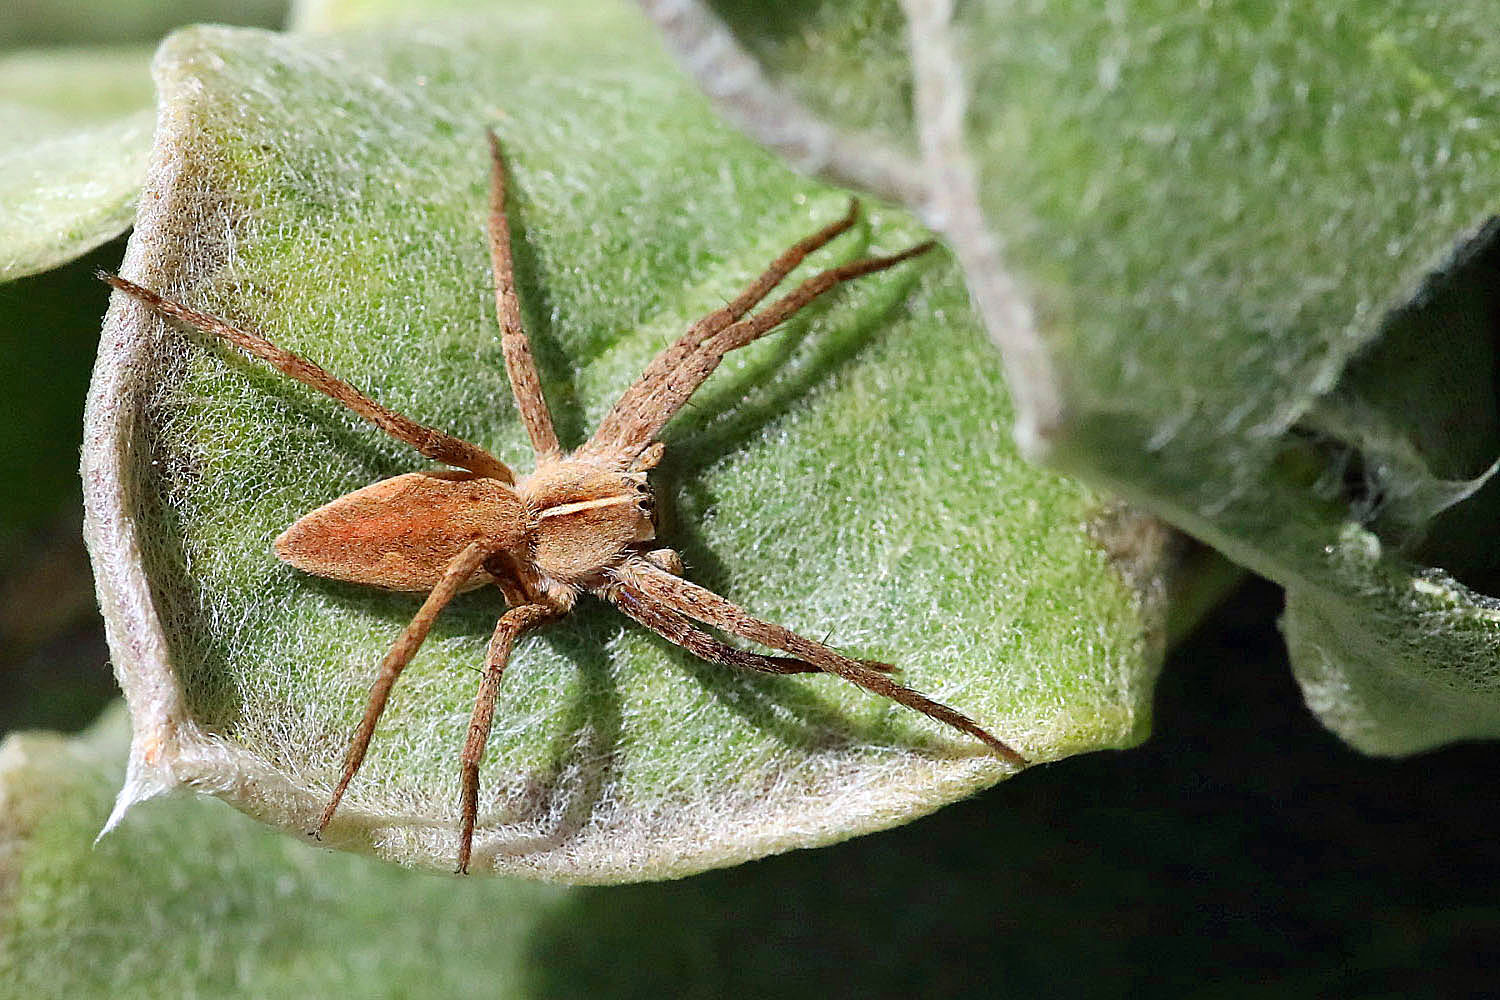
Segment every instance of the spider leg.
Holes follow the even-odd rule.
[[[428,458],[510,484],[514,482],[514,475],[507,465],[480,447],[436,429],[418,423],[377,403],[347,383],[333,376],[314,362],[277,346],[258,334],[240,329],[217,317],[192,308],[117,276],[100,272],[99,277],[114,288],[131,296],[162,316],[177,320],[207,334],[214,336],[267,363],[282,373],[322,392],[375,425],[390,436],[411,446]]]
[[[496,309],[505,364],[519,413],[539,462],[560,457],[562,451],[542,389],[533,354],[523,327],[518,296],[515,285],[512,251],[505,207],[506,177],[501,147],[495,132],[488,131],[492,162],[490,204],[488,223],[489,244],[495,288]]]
[[[629,466],[629,471],[648,471],[657,467],[664,456],[665,446],[663,442],[657,441],[643,449]]]
[[[450,561],[443,574],[414,617],[388,652],[372,687],[362,721],[348,747],[340,779],[317,824],[314,834],[319,835],[327,827],[352,779],[362,764],[376,725],[386,706],[391,689],[399,676],[420,648],[437,616],[480,567],[487,554],[483,544],[475,541]]]
[[[926,241],[894,255],[867,257],[820,272],[760,312],[730,325],[701,343],[680,361],[677,368],[661,381],[655,391],[634,410],[629,419],[623,419],[611,438],[603,440],[598,432],[584,448],[622,467],[628,466],[716,369],[727,353],[750,344],[799,311],[820,295],[842,283],[889,268],[930,250],[936,244]]]
[[[664,547],[643,552],[641,557],[674,576],[683,576],[685,569],[682,558],[674,549]]]
[[[762,644],[783,650],[865,689],[913,709],[979,739],[1006,762],[1020,766],[1028,763],[1023,756],[961,713],[896,682],[879,671],[779,625],[756,619],[723,597],[671,574],[642,559],[628,561],[619,571],[621,580],[656,602],[686,616]]]
[[[492,554],[484,563],[484,568],[491,576],[501,591],[508,608],[516,608],[535,603],[534,588],[527,587],[527,575],[524,565],[515,553],[503,549]]]
[[[461,808],[462,814],[457,873],[467,874],[472,850],[479,786],[479,768],[492,726],[496,696],[515,641],[524,632],[559,616],[559,610],[543,604],[530,604],[511,609],[501,616],[488,646],[484,669],[461,758]]]
[[[859,204],[857,199],[852,199],[844,217],[792,245],[772,262],[766,270],[729,303],[697,320],[686,332],[657,355],[601,422],[590,441],[579,450],[580,455],[596,456],[614,451],[612,443],[628,426],[638,420],[643,408],[660,387],[702,343],[741,318],[757,304],[809,255],[851,228],[858,219]]]
[[[793,658],[771,657],[750,653],[728,646],[698,629],[672,609],[646,598],[639,590],[617,584],[594,591],[597,595],[616,604],[629,616],[676,644],[685,648],[706,661],[772,673],[792,673],[823,672],[821,668]],[[680,555],[670,547],[641,552],[640,557],[674,577],[681,577],[684,569]],[[869,669],[885,673],[894,672],[894,665],[871,660],[857,661]],[[647,621],[643,615],[667,616],[664,620]],[[743,661],[745,656],[752,657],[754,662]],[[768,659],[774,662],[774,667],[763,662]],[[623,592],[623,598],[617,599],[617,591]],[[634,603],[628,607],[626,601]]]
[[[707,662],[772,674],[822,673],[822,667],[791,657],[773,657],[737,649],[719,641],[694,626],[675,610],[649,597],[641,591],[627,585],[618,585],[595,592],[616,605],[628,616],[669,641]]]

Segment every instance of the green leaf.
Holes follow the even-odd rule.
[[[0,55],[0,206],[0,281],[43,271],[74,258],[122,233],[129,226],[144,177],[153,121],[150,108],[149,49],[133,46],[107,50],[58,50]]]
[[[196,20],[275,24],[283,5],[273,0],[227,3],[216,0],[187,0],[104,3],[83,0],[64,4],[22,4],[0,23],[0,282],[44,271],[76,258],[124,232],[130,224],[144,179],[154,120],[149,64],[154,41],[172,26]]]
[[[1500,149],[1484,126],[1500,109],[1491,71],[1500,52],[1488,5],[1218,2],[1207,4],[952,4],[926,0],[799,6],[730,2],[660,5],[658,20],[730,116],[791,157],[817,147],[829,176],[856,176],[862,135],[899,168],[882,188],[924,212],[949,237],[1011,374],[1023,441],[1041,457],[1122,493],[1288,588],[1288,639],[1311,705],[1331,728],[1368,753],[1409,753],[1453,740],[1500,735],[1500,620],[1496,616],[1500,484],[1487,480],[1500,453],[1496,376],[1496,230],[1483,224],[1500,209]],[[801,144],[787,143],[770,108],[802,108]]]
[[[114,710],[80,738],[37,732],[11,735],[0,748],[0,973],[10,995],[148,997],[201,995],[528,996],[525,968],[536,927],[565,897],[567,890],[518,881],[457,883],[300,845],[223,808],[181,798],[138,811],[118,830],[94,844],[93,839],[119,779],[130,728],[124,710]]]
[[[582,4],[313,38],[202,28],[171,38],[156,61],[165,121],[124,273],[249,326],[315,359],[392,407],[476,441],[525,470],[527,449],[502,368],[483,238],[487,169],[483,128],[497,127],[509,152],[520,297],[562,438],[579,443],[660,346],[739,287],[785,245],[843,212],[847,196],[801,179],[718,124],[630,8]],[[668,457],[656,478],[665,538],[684,552],[690,575],[765,617],[901,666],[910,685],[963,709],[1040,761],[1143,737],[1163,631],[1164,536],[1013,453],[1003,381],[952,263],[935,255],[859,283],[730,361],[667,431]],[[424,463],[336,406],[234,354],[117,300],[107,325],[87,416],[88,533],[116,664],[136,722],[131,774],[121,804],[166,787],[192,785],[293,832],[309,829],[325,802],[377,661],[416,608],[414,599],[310,578],[276,562],[269,541],[296,517],[347,491]],[[744,677],[695,661],[593,602],[520,646],[506,675],[483,777],[479,866],[580,882],[672,876],[897,824],[1007,776],[995,758],[926,719],[827,677]],[[481,590],[455,602],[397,688],[362,772],[326,836],[330,842],[408,863],[452,869],[458,752],[500,595]],[[870,205],[866,221],[814,264],[910,245],[924,234],[905,214]]]

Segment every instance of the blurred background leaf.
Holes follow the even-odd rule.
[[[149,47],[174,28],[200,22],[271,27],[281,25],[287,16],[288,0],[74,0],[65,4],[48,0],[15,0],[7,5],[5,18],[0,23],[0,49],[136,44]]]
[[[645,1],[685,63],[730,118],[790,159],[834,177],[858,177],[872,155],[897,165],[869,178],[920,211],[949,238],[1011,373],[1021,439],[1037,456],[1127,497],[1288,589],[1287,629],[1295,672],[1322,721],[1365,753],[1400,754],[1500,732],[1500,566],[1500,482],[1488,479],[1500,454],[1500,284],[1497,280],[1500,149],[1484,126],[1500,109],[1493,69],[1500,57],[1489,4],[1259,2],[949,3],[944,0],[767,3],[762,0]]]
[[[0,201],[7,209],[0,217],[0,281],[35,273],[66,262],[123,232],[129,224],[144,177],[152,126],[151,93],[146,67],[151,49],[137,46],[100,50],[82,49],[0,53]]]
[[[0,207],[0,282],[62,264],[122,233],[133,219],[135,200],[143,184],[154,116],[148,63],[155,43],[172,26],[199,20],[222,20],[246,24],[278,24],[284,3],[261,0],[240,4],[208,2],[61,3],[28,1],[10,5],[0,23]]]

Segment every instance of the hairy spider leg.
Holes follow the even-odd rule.
[[[867,257],[825,270],[805,280],[798,287],[758,313],[729,325],[681,354],[675,369],[657,380],[650,393],[633,404],[634,410],[624,414],[608,438],[603,437],[603,427],[579,453],[597,456],[618,468],[628,468],[654,441],[659,432],[716,369],[727,353],[750,344],[808,305],[814,299],[842,283],[889,268],[932,249],[935,243],[928,241],[893,255]]]
[[[821,667],[790,657],[775,657],[741,650],[721,642],[697,628],[685,618],[668,607],[648,597],[638,589],[622,584],[608,589],[607,598],[629,617],[673,644],[686,650],[706,662],[771,674],[821,673]]]
[[[463,549],[446,567],[442,576],[385,657],[370,693],[361,723],[348,747],[340,779],[316,826],[315,834],[321,834],[331,820],[347,788],[363,762],[376,725],[386,706],[391,688],[424,642],[437,616],[482,565],[488,553],[485,544],[476,540]]]
[[[308,359],[279,347],[260,335],[236,327],[213,315],[197,310],[115,275],[99,271],[98,276],[114,288],[131,296],[159,314],[182,322],[204,333],[214,336],[267,363],[282,373],[325,394],[370,422],[392,437],[409,445],[428,458],[509,484],[515,481],[513,471],[507,465],[480,447],[439,430],[418,423],[403,415],[387,409]]]
[[[542,389],[539,375],[528,338],[524,331],[514,276],[513,258],[505,204],[506,196],[506,176],[501,146],[496,134],[490,129],[488,136],[492,163],[488,225],[489,245],[495,290],[496,309],[505,364],[520,417],[529,435],[538,463],[559,458],[562,452]]]
[[[680,614],[766,646],[788,652],[865,689],[913,709],[981,740],[1006,762],[1023,767],[1027,762],[1023,756],[961,713],[893,681],[883,673],[781,626],[755,618],[722,596],[667,572],[642,558],[629,559],[619,572],[620,579],[628,586]]]
[[[846,216],[795,243],[780,255],[732,301],[696,321],[678,339],[658,353],[638,378],[625,392],[601,422],[589,442],[580,449],[578,455],[592,457],[616,451],[615,444],[625,429],[639,421],[644,408],[660,387],[703,342],[740,319],[767,295],[808,256],[851,228],[859,217],[859,201],[851,198]]]
[[[516,639],[524,632],[561,616],[567,611],[538,603],[511,609],[501,616],[487,648],[485,663],[466,738],[461,754],[461,825],[457,872],[467,875],[470,860],[476,819],[479,784],[479,768],[492,727],[496,697]]]

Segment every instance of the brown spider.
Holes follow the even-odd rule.
[[[642,625],[709,662],[773,674],[828,672],[978,738],[1005,761],[1024,766],[1025,758],[964,715],[890,679],[892,665],[849,657],[780,626],[756,619],[728,600],[682,578],[682,561],[672,549],[655,547],[654,498],[646,474],[663,456],[657,435],[729,352],[761,337],[824,292],[845,281],[885,269],[930,250],[930,241],[890,256],[865,258],[820,272],[754,316],[745,316],[807,256],[853,226],[859,209],[853,200],[845,217],[791,246],[733,301],[702,318],[654,359],[582,446],[567,454],[558,441],[521,320],[505,208],[505,175],[499,142],[490,132],[492,167],[489,239],[505,364],[519,412],[535,451],[536,469],[522,478],[484,449],[390,411],[314,363],[226,322],[116,276],[101,274],[103,280],[167,317],[212,334],[332,398],[429,458],[455,468],[403,474],[357,490],[303,516],[274,541],[276,555],[298,569],[330,578],[408,592],[427,592],[426,599],[384,659],[334,789],[313,834],[324,831],[362,762],[393,685],[420,647],[440,611],[460,590],[496,583],[509,606],[492,635],[461,761],[461,825],[458,872],[469,869],[483,751],[491,729],[497,691],[515,641],[524,632],[567,615],[583,592],[610,602]],[[770,656],[734,648],[700,629],[700,623],[793,655]]]

